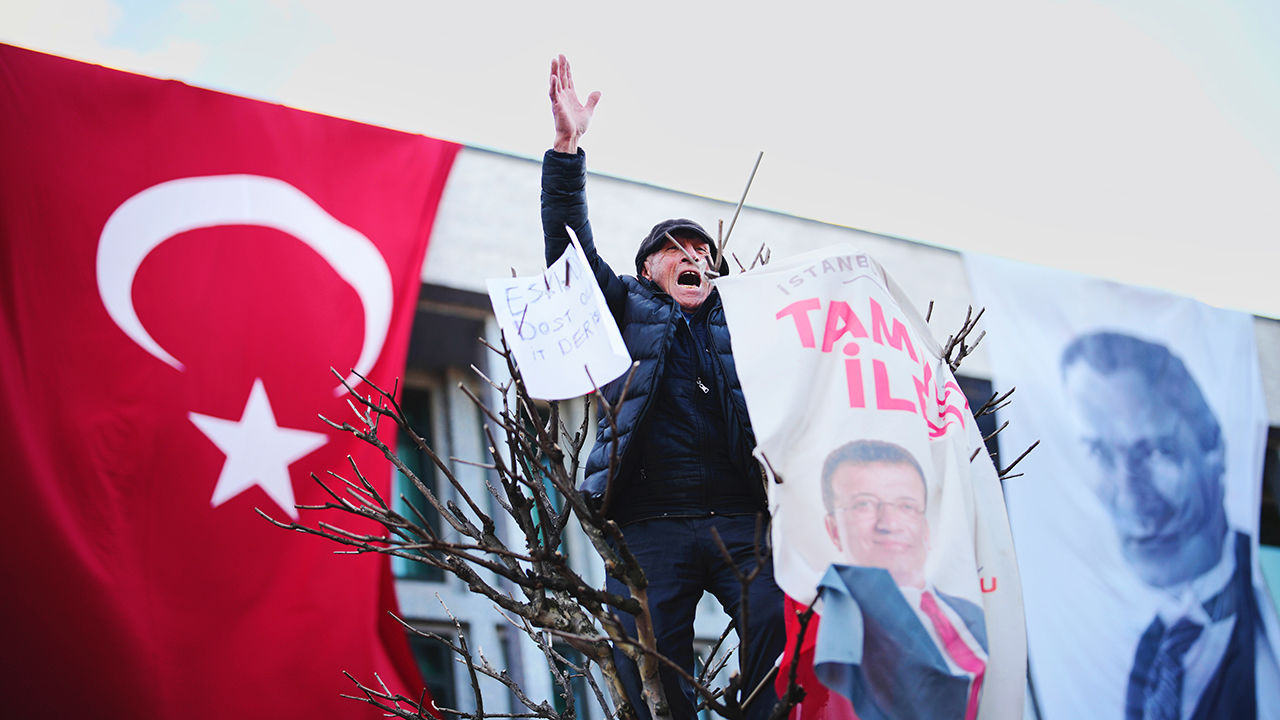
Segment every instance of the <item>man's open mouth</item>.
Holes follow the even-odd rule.
[[[695,271],[682,271],[677,278],[677,285],[696,287],[701,284],[701,275]]]

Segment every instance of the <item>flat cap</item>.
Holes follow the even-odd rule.
[[[666,241],[664,236],[668,233],[674,237],[685,237],[694,236],[704,241],[714,249],[715,242],[702,226],[692,220],[681,218],[675,218],[662,221],[654,226],[650,232],[641,243],[636,256],[635,263],[637,276],[642,273],[645,260],[650,255],[663,247]]]

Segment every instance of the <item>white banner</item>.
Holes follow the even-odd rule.
[[[984,315],[997,388],[1018,388],[1000,419],[1011,423],[1000,436],[1002,453],[1018,453],[1037,438],[1042,443],[1018,468],[1027,475],[1007,482],[1006,490],[1024,586],[1034,699],[1042,718],[1246,718],[1280,716],[1280,676],[1275,665],[1276,618],[1257,567],[1257,530],[1266,420],[1251,316],[1209,307],[1186,298],[984,256],[966,255],[971,284]]]
[[[790,640],[780,683],[794,662],[808,696],[792,718],[837,718],[855,709],[859,718],[1008,718],[1022,715],[1026,656],[1019,580],[999,484],[966,401],[925,324],[877,262],[849,246],[837,246],[717,281],[733,339],[734,355],[758,444],[757,454],[781,483],[770,483],[776,579],[793,605],[809,604],[823,585],[815,643],[809,631],[800,656],[793,659]]]
[[[620,376],[629,369],[632,361],[573,230],[567,228],[571,241],[562,256],[540,275],[486,280],[495,316],[513,352],[530,395],[539,399],[558,400],[584,395]]]

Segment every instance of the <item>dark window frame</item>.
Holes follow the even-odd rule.
[[[415,432],[423,438],[428,446],[434,447],[434,403],[437,390],[428,386],[406,385],[401,390],[400,404]],[[407,477],[393,468],[393,508],[416,522],[421,522],[415,513],[405,506],[406,500],[424,517],[437,536],[442,532],[442,523],[439,513],[430,505]],[[411,443],[407,434],[401,431],[397,433],[397,454],[418,477],[421,482],[439,498],[440,494],[439,474],[427,454]],[[393,574],[399,579],[432,582],[443,582],[446,574],[440,568],[402,558],[392,558]]]
[[[437,707],[458,709],[459,696],[457,670],[458,665],[453,651],[440,641],[406,630],[409,646],[420,676]],[[409,621],[410,625],[419,630],[434,633],[454,643],[458,642],[458,629],[451,625],[426,621]],[[461,631],[465,634],[469,627],[464,624]]]

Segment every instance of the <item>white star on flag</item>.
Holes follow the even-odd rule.
[[[274,502],[294,519],[298,518],[289,470],[290,465],[325,444],[329,438],[324,434],[277,426],[262,380],[256,378],[241,417],[238,421],[189,412],[189,419],[227,456],[211,498],[211,506],[216,507],[255,485],[260,486]]]

